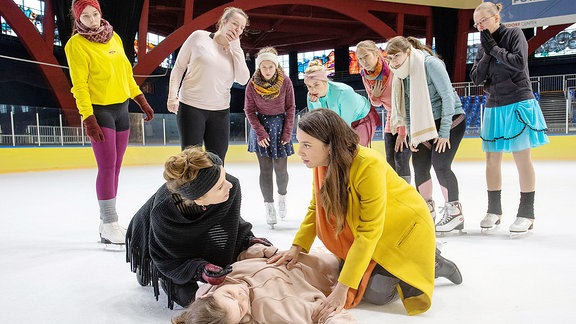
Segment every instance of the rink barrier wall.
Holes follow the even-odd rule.
[[[14,147],[0,148],[0,173],[9,173],[56,170],[84,168],[96,168],[96,163],[91,147]],[[123,162],[123,166],[134,166],[157,165],[162,166],[168,157],[180,151],[180,146],[128,146]],[[550,143],[532,150],[533,160],[576,160],[576,136],[550,136]],[[463,138],[454,161],[479,161],[484,160],[484,153],[481,149],[481,140],[477,138]],[[247,145],[230,145],[226,158],[227,163],[258,163],[255,154],[247,151]],[[384,141],[374,141],[371,146],[384,154]],[[289,162],[300,162],[300,158],[295,154],[289,157]],[[504,160],[512,160],[512,154],[504,154]],[[295,144],[296,151],[299,144]]]

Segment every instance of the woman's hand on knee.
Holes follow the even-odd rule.
[[[437,138],[434,140],[434,144],[436,144],[436,148],[435,149],[437,153],[442,153],[451,148],[450,141],[450,139],[448,138]]]
[[[407,136],[405,135],[398,135],[395,145],[395,152],[402,152],[405,146],[406,149],[410,148],[409,147],[409,145],[407,141]]]

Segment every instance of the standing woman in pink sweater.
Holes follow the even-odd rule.
[[[368,95],[369,100],[374,107],[383,106],[387,112],[387,116],[384,130],[385,150],[387,161],[398,174],[409,183],[411,183],[411,174],[409,163],[411,155],[411,151],[408,146],[408,138],[406,130],[406,126],[399,126],[392,131],[390,127],[391,105],[391,94],[393,75],[382,55],[382,52],[374,42],[370,40],[365,40],[360,42],[356,45],[358,62],[361,67],[361,74],[363,83]]]
[[[167,107],[170,112],[177,114],[177,120],[180,136],[182,150],[190,146],[204,145],[206,150],[215,153],[224,161],[228,148],[230,129],[230,91],[234,81],[244,85],[250,79],[250,73],[246,63],[244,53],[240,45],[240,37],[248,22],[248,16],[242,9],[227,6],[218,23],[218,30],[214,33],[202,30],[195,30],[182,45],[170,76],[169,90],[167,103]]]
[[[293,86],[291,80],[284,74],[283,69],[279,66],[277,52],[273,47],[265,47],[260,50],[256,59],[256,70],[246,88],[245,95],[245,104],[244,111],[251,125],[248,151],[255,152],[259,162],[260,170],[260,187],[264,200],[267,223],[272,229],[277,222],[276,215],[276,210],[274,206],[273,179],[273,169],[275,173],[278,190],[278,215],[283,219],[286,215],[286,196],[289,177],[287,170],[287,157],[295,153],[291,139],[294,122],[295,110],[295,100]]]

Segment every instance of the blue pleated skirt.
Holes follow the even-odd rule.
[[[273,115],[267,115],[257,114],[259,120],[270,137],[270,145],[267,147],[259,147],[256,132],[251,128],[249,137],[248,150],[250,152],[255,152],[262,156],[275,159],[282,158],[286,158],[294,153],[293,145],[291,140],[282,146],[281,141],[285,117],[285,114]]]
[[[530,148],[534,148],[549,143],[546,123],[539,105],[535,99],[531,99],[503,106],[488,108],[484,109],[483,122],[480,136],[482,140],[482,148],[484,152],[518,152]]]

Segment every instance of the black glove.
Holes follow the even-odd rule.
[[[232,270],[232,266],[230,264],[224,268],[210,263],[207,263],[202,269],[201,278],[207,283],[214,285],[219,285],[224,281],[226,277]]]
[[[249,242],[249,246],[251,246],[255,244],[262,244],[266,246],[272,246],[272,243],[268,240],[266,238],[262,238],[250,237]]]
[[[485,53],[490,54],[491,51],[497,44],[489,30],[485,29],[480,33],[481,35],[481,44],[484,49]]]

